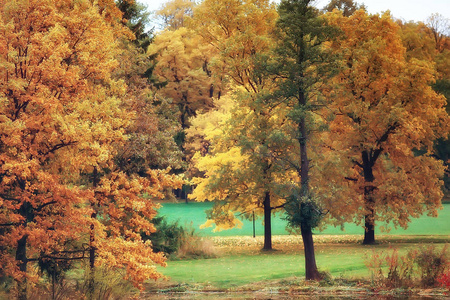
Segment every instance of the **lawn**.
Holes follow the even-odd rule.
[[[285,229],[286,223],[280,215],[273,217],[273,241],[276,251],[266,252],[261,251],[263,240],[263,228],[261,220],[256,222],[256,238],[252,238],[252,221],[244,221],[243,229],[235,229],[213,233],[212,228],[198,229],[206,220],[205,210],[211,208],[211,203],[194,203],[165,203],[159,212],[172,222],[176,220],[182,225],[192,226],[200,235],[213,241],[219,252],[218,258],[202,259],[174,260],[168,262],[167,268],[159,268],[160,272],[169,277],[172,283],[181,284],[208,286],[221,289],[240,288],[244,286],[268,281],[300,279],[304,277],[304,258],[301,237],[289,234]],[[317,265],[322,271],[326,271],[334,278],[344,278],[352,280],[360,278],[369,279],[370,273],[365,264],[365,260],[375,252],[389,251],[393,248],[398,248],[402,254],[411,248],[416,248],[426,244],[434,243],[441,247],[450,241],[450,204],[445,204],[437,218],[423,216],[418,219],[413,219],[408,229],[393,229],[388,233],[381,234],[377,231],[377,239],[380,243],[373,246],[361,246],[362,231],[360,227],[347,223],[343,232],[339,228],[329,227],[315,235]]]
[[[217,258],[180,260],[169,261],[167,267],[158,270],[168,277],[173,283],[186,284],[193,286],[200,285],[201,287],[210,286],[221,289],[240,288],[247,285],[265,281],[300,279],[304,278],[304,258],[300,237],[274,236],[274,247],[276,251],[261,251],[262,238],[258,238],[252,243],[253,238],[243,237],[217,237],[212,239],[221,251]],[[365,264],[366,260],[375,253],[391,253],[393,248],[398,249],[401,255],[408,250],[432,243],[441,248],[445,243],[450,241],[450,234],[439,238],[407,235],[394,237],[385,235],[379,237],[380,244],[369,246],[362,246],[358,240],[358,236],[322,236],[317,238],[315,250],[317,263],[320,270],[328,272],[332,278],[344,278],[348,280],[355,280],[362,279],[366,281],[370,279],[371,275]]]
[[[162,208],[159,210],[159,214],[166,216],[169,221],[178,221],[180,225],[192,226],[200,234],[206,236],[251,236],[253,232],[252,222],[248,220],[243,220],[244,226],[240,229],[237,228],[218,232],[213,232],[212,228],[199,229],[200,225],[206,222],[206,215],[205,211],[211,208],[213,204],[208,202],[202,203],[192,202],[187,204],[183,203],[164,203]],[[450,234],[450,203],[443,204],[443,209],[439,211],[439,216],[436,218],[425,216],[412,220],[407,230],[401,228],[393,229],[387,234],[394,235],[446,235]],[[329,226],[324,230],[315,232],[317,234],[333,235],[340,234],[363,234],[363,228],[352,224],[345,224],[343,232],[340,228]],[[272,224],[272,231],[273,235],[285,235],[289,233],[286,230],[286,222],[282,218],[281,213],[273,217]],[[256,220],[256,235],[263,235],[264,230],[261,219]],[[381,233],[379,229],[375,233]],[[386,224],[377,224],[381,226]]]
[[[273,252],[264,252],[249,254],[225,255],[218,258],[212,259],[184,260],[180,261],[170,261],[167,267],[159,271],[170,277],[173,281],[192,284],[209,284],[221,288],[227,288],[235,286],[240,286],[260,281],[304,276],[304,258],[300,251],[298,253],[294,252],[275,251]],[[319,245],[316,250],[317,252],[317,262],[321,269],[328,271],[334,276],[339,276],[344,274],[347,276],[367,276],[368,272],[365,267],[363,259],[364,255],[369,249],[354,245]]]

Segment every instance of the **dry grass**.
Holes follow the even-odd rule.
[[[219,256],[219,252],[215,245],[213,241],[209,238],[200,237],[195,235],[188,235],[184,237],[176,256],[178,259],[201,258],[214,258]]]

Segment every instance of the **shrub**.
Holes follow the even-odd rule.
[[[438,281],[442,286],[447,288],[450,292],[450,272],[449,272],[442,274],[438,279]]]
[[[137,291],[128,280],[124,280],[125,274],[125,270],[113,270],[103,267],[95,267],[94,291],[93,295],[89,295],[89,268],[86,264],[85,269],[84,276],[81,280],[76,282],[75,286],[75,290],[85,296],[100,300],[117,299],[129,299],[130,295],[137,293]],[[77,297],[78,299],[82,299],[82,297]],[[71,299],[77,299],[75,297]]]
[[[448,270],[450,261],[448,255],[448,245],[444,246],[440,252],[434,245],[431,245],[427,247],[420,247],[418,255],[416,261],[420,274],[421,284],[425,287],[434,286],[438,285],[438,279],[443,275],[446,270]]]
[[[410,250],[405,255],[400,256],[397,249],[393,249],[390,255],[384,252],[378,253],[373,252],[371,256],[366,259],[366,265],[372,273],[373,282],[377,285],[383,285],[387,287],[408,287],[415,284],[414,280],[419,280],[422,287],[429,287],[436,286],[438,283],[445,284],[446,280],[445,273],[449,268],[448,246],[444,246],[442,250],[438,250],[433,244],[429,246]]]
[[[385,259],[387,263],[388,268],[388,272],[386,280],[386,285],[393,287],[410,286],[412,279],[414,271],[414,261],[417,254],[415,250],[410,250],[407,254],[403,256],[399,256],[397,248],[393,250],[391,255],[386,255]]]
[[[199,236],[192,226],[186,226],[180,248],[177,253],[177,258],[208,258],[217,257],[217,252],[214,246],[214,243],[209,239]]]
[[[180,247],[184,237],[185,233],[183,227],[179,225],[177,221],[170,223],[167,222],[164,216],[159,217],[152,218],[152,223],[156,226],[156,231],[149,236],[143,233],[142,234],[143,240],[150,240],[152,243],[152,247],[155,252],[164,252],[168,256],[172,254],[177,252]]]
[[[192,228],[192,224],[183,226],[180,226],[177,221],[170,223],[167,222],[164,216],[153,218],[152,221],[156,228],[156,232],[149,236],[142,234],[144,240],[151,239],[153,250],[156,252],[164,252],[168,256],[174,258],[205,258],[216,257],[217,255],[212,241],[198,235],[194,228]]]

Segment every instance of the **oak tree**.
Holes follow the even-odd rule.
[[[406,228],[411,217],[417,217],[427,211],[429,215],[436,215],[441,203],[442,193],[441,189],[443,170],[442,164],[433,157],[433,141],[448,134],[449,119],[445,109],[445,98],[435,93],[429,84],[434,80],[433,68],[429,62],[412,58],[407,61],[405,57],[405,49],[400,38],[398,25],[394,23],[389,14],[377,15],[369,15],[361,10],[346,18],[338,11],[327,15],[328,22],[343,31],[342,39],[330,43],[330,49],[341,56],[341,68],[338,75],[324,85],[328,95],[333,101],[329,107],[336,115],[330,123],[329,141],[324,149],[331,149],[331,153],[339,154],[324,155],[323,180],[333,180],[337,187],[335,195],[328,195],[330,213],[339,218],[351,217],[364,224],[365,231],[364,244],[375,243],[375,221],[391,222],[396,225]],[[329,172],[342,173],[341,179]]]

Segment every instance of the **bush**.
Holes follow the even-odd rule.
[[[445,282],[445,275],[449,268],[449,257],[446,244],[440,252],[433,244],[429,246],[410,250],[405,255],[400,256],[397,249],[393,249],[391,254],[387,254],[382,251],[380,254],[373,252],[369,258],[366,258],[366,265],[372,273],[372,278],[375,284],[379,285],[383,285],[387,287],[408,287],[416,284],[415,279],[424,287],[430,287],[437,286],[441,279]]]
[[[440,286],[446,287],[450,292],[450,272],[448,272],[443,274],[438,278],[438,282],[442,285]]]
[[[167,222],[164,216],[159,217],[152,218],[152,223],[156,226],[156,231],[149,236],[143,233],[142,234],[143,240],[150,240],[152,243],[152,247],[155,252],[164,252],[168,256],[172,254],[177,252],[181,245],[183,238],[185,234],[183,227],[179,225],[177,221],[170,223]]]
[[[138,293],[137,291],[129,281],[124,279],[125,277],[125,270],[113,270],[103,267],[96,267],[95,269],[94,288],[93,295],[90,295],[89,290],[89,268],[86,264],[85,268],[84,277],[75,283],[75,291],[88,298],[101,300],[116,299],[118,300],[123,299],[129,299],[130,295]],[[67,299],[84,299],[79,296],[77,297],[70,297]]]
[[[170,223],[167,222],[164,216],[153,218],[152,221],[156,228],[156,232],[149,236],[142,234],[143,240],[151,240],[154,252],[164,252],[168,257],[177,258],[202,258],[217,257],[216,252],[212,241],[208,239],[199,236],[196,232],[192,225],[180,226],[177,221]]]
[[[424,287],[435,286],[439,285],[438,279],[443,275],[446,270],[448,270],[450,261],[448,255],[448,247],[447,245],[440,251],[436,249],[433,245],[426,247],[421,247],[418,254],[416,261],[420,273],[421,283]]]
[[[191,227],[187,227],[184,232],[184,235],[182,240],[181,245],[177,253],[177,258],[208,258],[217,257],[217,252],[212,241],[203,237],[199,236],[195,231],[195,229]]]

